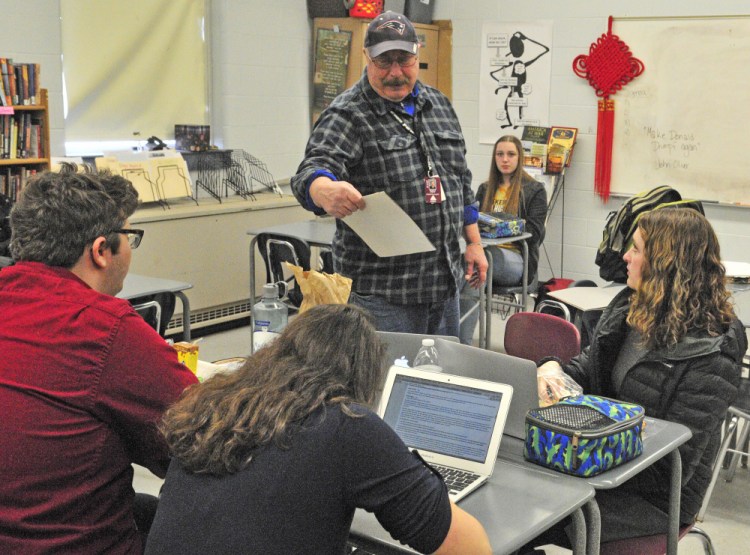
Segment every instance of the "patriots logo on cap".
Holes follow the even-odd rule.
[[[391,29],[397,32],[398,34],[403,35],[404,31],[405,31],[406,27],[405,23],[394,20],[390,20],[378,26],[377,30],[387,29]]]

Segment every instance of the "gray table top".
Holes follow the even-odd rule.
[[[167,292],[172,293],[180,292],[194,287],[190,283],[129,273],[124,280],[124,285],[122,291],[116,296],[125,299],[130,299]]]
[[[486,247],[491,246],[506,244],[528,239],[532,236],[531,233],[525,232],[518,235],[506,237],[494,238],[488,238],[482,237],[481,240],[482,245]]]
[[[570,477],[550,474],[540,469],[506,460],[498,460],[493,475],[486,484],[460,501],[459,505],[482,523],[488,535],[494,554],[504,554],[513,552],[545,530],[583,505],[594,496],[594,489],[584,481]],[[392,538],[382,527],[372,513],[359,509],[355,513],[350,535],[353,540],[361,539],[371,545],[375,544],[394,553],[416,553]]]
[[[643,435],[644,446],[642,455],[622,465],[596,476],[583,479],[596,489],[608,489],[617,487],[671,452],[690,439],[692,435],[689,429],[684,425],[663,420],[647,417]],[[500,449],[500,455],[501,459],[533,465],[523,459],[523,441],[509,436],[504,436]],[[546,472],[559,473],[538,467]]]
[[[316,219],[305,221],[287,223],[251,229],[247,231],[247,235],[257,235],[260,233],[270,233],[298,238],[308,242],[310,245],[319,246],[326,246],[331,244],[336,230],[336,227],[333,219],[327,220]]]

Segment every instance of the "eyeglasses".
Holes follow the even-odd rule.
[[[130,228],[126,229],[115,229],[110,231],[110,233],[117,233],[126,234],[128,242],[131,249],[136,249],[140,244],[142,240],[144,233],[144,229],[139,229]]]
[[[412,67],[416,64],[418,57],[413,54],[404,53],[394,56],[388,56],[386,53],[371,59],[368,53],[368,58],[378,69],[385,70],[390,69],[395,61],[402,68]]]

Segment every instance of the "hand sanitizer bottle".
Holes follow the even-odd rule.
[[[252,309],[252,317],[253,345],[255,350],[257,350],[277,337],[287,325],[288,319],[288,308],[284,303],[279,300],[279,293],[277,284],[265,284],[263,288],[263,295],[261,301],[255,304]]]

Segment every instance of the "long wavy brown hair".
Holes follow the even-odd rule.
[[[290,436],[309,415],[324,405],[339,404],[347,415],[354,417],[349,403],[373,404],[385,367],[385,347],[377,335],[369,314],[354,305],[319,305],[295,318],[274,342],[256,352],[234,373],[215,376],[202,384],[188,388],[179,401],[165,413],[161,429],[173,454],[189,472],[221,475],[234,473],[249,465],[255,450],[272,442],[282,448],[287,448]]]
[[[524,152],[522,143],[516,136],[510,135],[504,135],[499,138],[493,147],[491,165],[486,190],[479,209],[483,212],[491,212],[494,198],[498,187],[503,184],[503,176],[497,165],[495,154],[499,143],[504,142],[509,142],[514,144],[518,153],[518,165],[510,177],[510,181],[505,212],[518,215],[520,199],[523,183],[534,179],[524,170],[523,163]]]
[[[646,348],[668,348],[674,346],[691,331],[702,330],[713,336],[723,334],[735,316],[725,286],[725,269],[721,262],[719,242],[711,225],[703,215],[692,209],[676,208],[651,211],[642,216],[638,225],[644,244],[644,259],[641,271],[641,283],[632,298],[627,323],[642,335]]]

